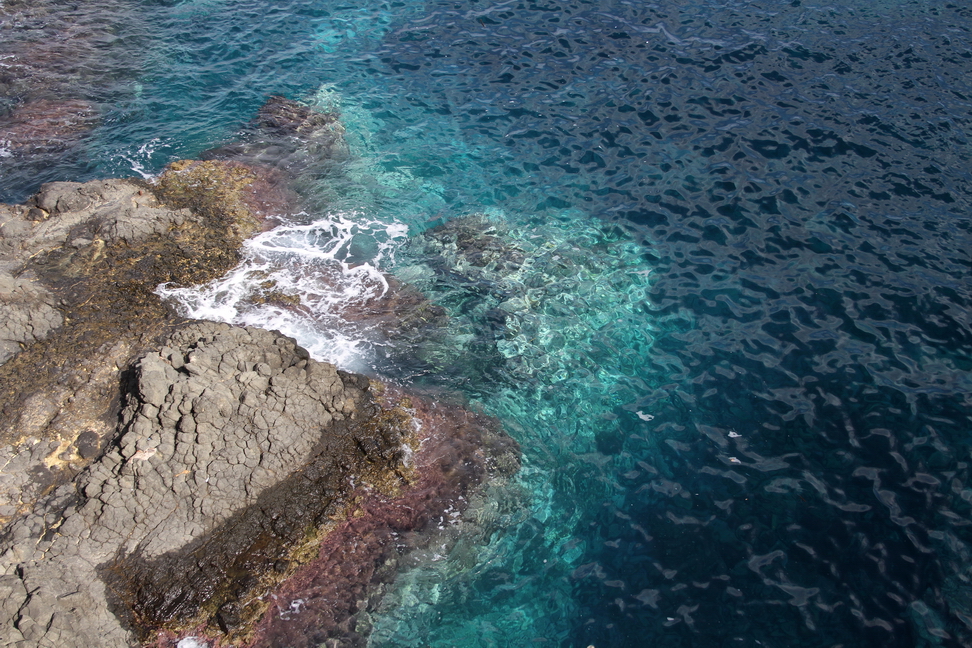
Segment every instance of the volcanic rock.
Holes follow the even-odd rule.
[[[38,496],[77,473],[98,451],[114,428],[120,407],[119,390],[123,370],[182,320],[152,292],[159,283],[193,284],[208,281],[239,262],[239,249],[244,238],[261,227],[260,215],[247,199],[247,181],[256,177],[247,168],[210,162],[202,174],[171,169],[162,175],[161,190],[138,181],[110,180],[85,183],[51,182],[24,205],[0,205],[0,399],[0,459],[7,468],[0,477],[0,522],[29,509]],[[183,185],[186,176],[195,178],[197,194],[210,191],[202,177],[235,178],[236,184],[225,184],[219,204],[205,197],[192,201],[193,190]],[[172,197],[175,207],[159,199],[158,193]]]
[[[140,359],[112,445],[73,483],[58,488],[31,514],[11,524],[0,544],[0,580],[12,613],[0,635],[11,638],[3,646],[26,640],[32,645],[131,646],[133,627],[141,636],[167,622],[186,622],[238,600],[309,531],[342,508],[351,478],[386,489],[405,483],[404,441],[411,429],[395,419],[377,418],[380,410],[368,394],[368,379],[339,372],[332,366],[312,360],[292,340],[271,332],[202,322],[178,329],[160,350]]]
[[[251,159],[174,162],[154,185],[130,179],[48,184],[25,204],[0,206],[0,495],[0,646],[170,646],[193,634],[213,645],[364,645],[369,626],[366,613],[394,573],[398,555],[459,516],[474,489],[490,476],[512,474],[519,466],[518,449],[493,420],[441,399],[409,395],[312,359],[293,340],[278,333],[182,319],[153,292],[160,283],[197,284],[218,278],[240,261],[241,243],[293,204],[281,174]],[[255,126],[287,144],[296,161],[341,150],[340,123],[285,100],[268,102]],[[390,298],[347,313],[347,318],[381,322],[390,335],[419,331],[445,316],[416,291],[395,283]],[[280,601],[306,601],[306,613],[295,624],[279,612]],[[402,307],[414,316],[397,317]]]

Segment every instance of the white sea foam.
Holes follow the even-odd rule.
[[[145,165],[147,165],[161,142],[161,138],[154,138],[149,141],[139,146],[137,150],[131,154],[120,154],[119,157],[130,164],[132,171],[146,180],[152,180],[155,176],[146,170]]]
[[[198,637],[194,636],[190,636],[182,639],[177,643],[177,648],[209,648],[209,644]]]
[[[298,340],[316,359],[328,361],[347,369],[360,371],[369,368],[377,338],[366,320],[350,321],[344,315],[350,311],[360,312],[371,301],[382,297],[390,287],[380,268],[392,261],[396,249],[407,237],[407,227],[399,223],[385,223],[354,213],[331,215],[327,218],[310,223],[286,223],[245,242],[243,262],[223,277],[207,284],[185,288],[162,284],[155,290],[160,296],[174,300],[183,314],[190,317],[277,330]]]

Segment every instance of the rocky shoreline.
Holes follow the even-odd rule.
[[[457,522],[473,490],[489,478],[507,476],[519,469],[518,447],[492,420],[440,397],[408,393],[314,360],[293,340],[275,332],[183,319],[152,292],[162,282],[190,285],[216,278],[238,263],[243,240],[271,224],[266,218],[286,211],[292,197],[277,170],[261,164],[250,148],[246,158],[173,163],[155,183],[127,180],[48,184],[24,205],[0,205],[0,611],[0,646],[187,646],[196,646],[363,645],[368,634],[367,610],[379,601],[383,583],[394,577],[397,556],[422,542],[423,531],[435,520]],[[327,129],[310,150],[341,150],[333,119],[307,119],[304,109],[279,100],[262,119],[278,130],[295,121]],[[388,302],[415,308],[415,299]]]

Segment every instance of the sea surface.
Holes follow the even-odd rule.
[[[5,2],[0,3],[0,201],[22,201],[47,181],[155,175],[168,163],[234,141],[271,94],[341,113],[352,155],[347,162],[297,182],[305,208],[249,244],[245,264],[218,283],[192,290],[160,289],[189,314],[285,330],[323,360],[423,389],[458,392],[474,407],[496,416],[523,447],[523,469],[514,479],[494,484],[467,514],[477,524],[444,521],[441,548],[414,551],[371,619],[370,645],[377,647],[942,647],[972,645],[972,10],[961,0],[560,1],[92,0]],[[449,314],[448,324],[423,339],[398,340],[336,316],[343,306],[387,289],[387,274],[421,290]],[[303,307],[289,310],[248,297],[269,277]],[[478,266],[468,247],[487,253]]]

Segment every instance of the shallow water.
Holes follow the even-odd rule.
[[[416,553],[372,618],[373,646],[852,646],[956,646],[972,644],[970,433],[972,426],[970,163],[972,12],[955,2],[847,2],[838,7],[802,2],[368,2],[351,7],[323,1],[140,3],[106,0],[77,7],[67,3],[6,4],[1,36],[3,109],[58,100],[80,119],[49,118],[56,144],[2,148],[0,199],[21,201],[43,181],[157,173],[168,162],[230,141],[271,93],[341,110],[354,157],[340,171],[298,179],[307,211],[252,244],[250,261],[222,283],[182,297],[205,316],[282,328],[323,358],[395,380],[457,389],[501,420],[524,449],[524,468],[515,481],[497,485],[474,510],[478,530],[446,539],[441,552]],[[421,340],[396,341],[332,317],[341,293],[320,293],[314,273],[338,273],[352,294],[382,289],[381,270],[412,284],[449,311],[449,325]],[[485,266],[444,242],[442,224],[476,213],[475,231],[491,236]],[[260,306],[237,291],[269,274],[303,306],[287,312]],[[82,65],[64,53],[84,52]]]

